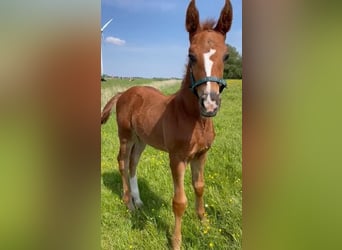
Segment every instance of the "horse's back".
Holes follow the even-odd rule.
[[[169,99],[158,90],[152,87],[148,86],[134,86],[123,92],[119,99],[118,99],[116,107],[117,113],[126,112],[129,110],[133,111],[137,111],[146,108],[154,106],[158,106],[165,103]]]

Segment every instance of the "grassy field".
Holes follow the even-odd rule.
[[[124,91],[125,90],[130,87],[138,85],[152,86],[157,88],[163,91],[170,91],[170,87],[175,86],[179,86],[176,84],[181,82],[181,80],[172,79],[168,80],[161,80],[151,79],[139,78],[132,81],[125,79],[109,79],[101,84],[101,109],[111,97],[118,92]],[[176,87],[174,92],[179,88],[177,87]]]
[[[194,195],[191,183],[190,167],[187,169],[185,180],[185,189],[188,200],[188,206],[183,217],[182,231],[183,241],[183,249],[241,249],[242,237],[242,103],[242,80],[229,80],[227,89],[223,91],[221,108],[218,114],[214,119],[216,135],[216,139],[209,152],[205,170],[205,188],[204,199],[209,223],[204,225],[198,220],[194,209]],[[138,166],[138,180],[141,197],[144,203],[143,208],[132,213],[128,211],[121,200],[122,186],[116,159],[118,151],[118,142],[115,116],[112,115],[108,122],[101,128],[101,175],[101,249],[169,249],[174,221],[171,202],[173,195],[173,184],[168,162],[168,157],[166,153],[147,147],[142,156]],[[114,83],[110,84],[104,83],[102,89],[103,101],[110,99],[104,96],[112,94],[116,87]],[[176,91],[180,85],[176,84],[160,84],[162,91],[168,94]]]

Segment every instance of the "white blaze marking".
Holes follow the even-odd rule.
[[[204,58],[205,68],[206,75],[209,76],[211,75],[212,65],[213,67],[213,62],[214,61],[210,60],[210,58],[214,53],[215,55],[216,50],[214,49],[210,49],[210,51],[206,53],[203,54]]]
[[[130,178],[130,182],[131,194],[134,200],[135,204],[139,206],[140,205],[142,205],[142,202],[140,198],[140,195],[137,181],[137,177],[135,176],[134,176]]]
[[[210,82],[207,82],[206,85],[206,94],[208,94],[206,100],[204,101],[204,105],[208,112],[211,112],[215,110],[218,106],[216,102],[212,100],[210,95],[211,87]],[[210,49],[210,51],[206,53],[203,54],[204,58],[204,65],[207,78],[209,76],[211,76],[212,67],[213,65],[213,61],[209,58],[217,51],[214,49]]]

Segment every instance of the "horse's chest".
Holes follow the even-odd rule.
[[[203,153],[209,150],[214,140],[215,135],[214,131],[212,127],[208,128],[201,128],[197,129],[194,131],[190,145],[190,155],[193,156]]]

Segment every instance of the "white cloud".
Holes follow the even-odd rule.
[[[105,40],[108,44],[109,43],[120,46],[124,45],[126,42],[126,41],[119,38],[114,37],[110,36],[108,38],[107,36]]]

